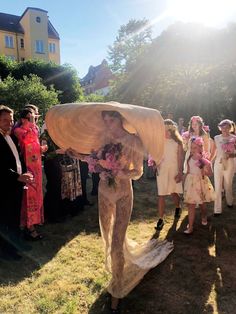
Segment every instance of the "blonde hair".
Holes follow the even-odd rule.
[[[170,132],[171,138],[180,145],[183,145],[183,141],[181,136],[179,132],[176,124],[173,120],[169,119],[165,119],[164,121],[165,127],[166,130]]]

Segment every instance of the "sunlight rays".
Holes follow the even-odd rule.
[[[171,16],[176,19],[185,22],[194,22],[203,24],[207,26],[214,27],[219,27],[229,21],[232,16],[236,11],[236,1],[232,0],[224,0],[226,1],[218,0],[170,0],[168,3],[167,8],[169,16]]]

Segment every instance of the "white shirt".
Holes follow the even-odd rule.
[[[14,143],[9,135],[5,135],[4,137],[6,141],[11,149],[16,161],[17,171],[17,172],[20,176],[22,173],[22,169],[20,160],[18,152],[16,147]]]

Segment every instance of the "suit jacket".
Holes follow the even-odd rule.
[[[11,225],[19,225],[19,222],[23,189],[23,184],[18,181],[19,173],[18,175],[17,170],[16,161],[14,155],[10,147],[3,136],[0,132],[0,222],[5,223]],[[22,162],[22,171],[25,172],[25,167]]]

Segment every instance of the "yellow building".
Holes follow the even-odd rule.
[[[59,35],[49,20],[47,15],[47,11],[37,8],[28,7],[21,16],[18,16],[4,13],[0,13],[0,55],[4,55],[12,60],[21,61],[32,59],[41,59],[47,61],[52,61],[60,65],[60,40]]]

